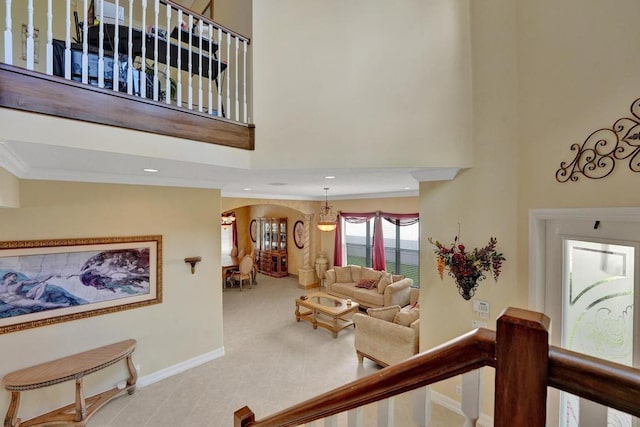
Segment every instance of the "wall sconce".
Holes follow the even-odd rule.
[[[185,263],[187,263],[191,265],[191,270],[192,274],[195,274],[195,267],[197,263],[201,261],[201,257],[197,256],[199,257],[189,257],[184,259]]]

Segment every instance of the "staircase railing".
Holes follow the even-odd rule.
[[[509,307],[498,319],[496,332],[484,329],[478,329],[414,357],[269,416],[261,420],[255,420],[255,414],[246,406],[234,413],[234,427],[296,426],[324,418],[434,383],[485,366],[496,368],[494,426],[518,426],[543,427],[546,422],[546,409],[547,387],[553,387],[628,413],[636,417],[640,416],[640,369],[630,367],[550,346],[548,339],[549,320],[544,314]]]
[[[5,0],[0,16],[4,15],[3,30],[0,35],[3,54],[0,60],[8,65],[21,65],[26,69],[128,94],[247,124],[249,120],[247,98],[247,60],[249,39],[170,0],[78,0],[74,11],[70,0],[40,3],[34,8],[34,0]],[[26,22],[22,29],[18,26],[18,22]]]

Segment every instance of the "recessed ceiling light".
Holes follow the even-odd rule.
[[[337,177],[330,175],[329,176],[325,176],[325,179],[334,179]]]
[[[411,187],[404,187],[404,190],[411,190]]]
[[[145,172],[153,173],[157,173],[159,170],[151,168],[146,168],[142,170]]]
[[[245,188],[242,190],[247,191],[251,191],[251,188]]]

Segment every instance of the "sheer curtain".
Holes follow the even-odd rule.
[[[386,270],[386,263],[382,222],[382,218],[394,224],[401,226],[413,225],[419,221],[419,213],[400,214],[376,211],[378,212],[352,213],[354,212],[338,212],[336,233],[335,234],[334,257],[334,266],[342,266],[346,261],[346,240],[343,238],[344,230],[343,226],[345,222],[357,224],[367,222],[374,217],[373,238],[373,268],[377,270]]]

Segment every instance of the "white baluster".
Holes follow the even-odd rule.
[[[221,81],[221,62],[222,54],[221,50],[222,42],[222,29],[218,27],[218,37],[217,41],[218,45],[217,70],[216,78],[217,94],[217,113],[218,117],[222,117],[222,110],[223,112],[222,103],[222,95],[221,97],[222,88],[220,83]]]
[[[65,47],[65,57],[64,70],[65,79],[71,80],[71,9],[70,0],[66,0],[66,24]]]
[[[119,91],[120,78],[119,41],[119,17],[118,13],[119,9],[119,0],[115,0],[115,4],[116,16],[114,26],[114,39],[113,41],[114,45],[113,56],[112,85],[112,89],[117,92]]]
[[[88,9],[87,0],[84,0],[83,29],[83,40],[82,63],[82,83],[87,84],[88,82],[88,21]]]
[[[201,112],[203,111],[203,93],[202,72],[203,68],[202,53],[202,46],[203,28],[203,24],[202,20],[199,20],[199,26],[198,24],[199,32],[199,55],[198,53],[199,61],[199,72],[198,81],[199,85],[198,92],[198,111]]]
[[[239,41],[239,37],[235,37],[235,67],[234,65],[235,75],[234,81],[235,87],[235,117],[236,121],[240,121],[239,105],[238,86],[238,71],[239,65],[238,61]]]
[[[462,387],[461,408],[465,418],[465,427],[475,427],[480,414],[480,400],[481,372],[478,368],[477,370],[471,371],[462,375]]]
[[[34,42],[33,35],[34,31],[33,22],[33,15],[34,11],[33,4],[33,0],[28,0],[27,11],[28,15],[27,20],[28,24],[27,25],[26,51],[26,64],[28,70],[33,70],[34,66]]]
[[[394,427],[394,397],[389,397],[391,398],[384,399],[377,402],[377,427]]]
[[[189,14],[188,23],[188,109],[191,110],[193,109],[193,87],[192,64],[192,35],[193,19],[193,15]]]
[[[178,40],[177,47],[178,45],[177,54],[177,105],[181,107],[182,105],[182,74],[181,61],[182,53],[181,55],[182,41],[182,10],[178,9]]]
[[[127,66],[127,92],[129,95],[133,94],[133,39],[132,35],[133,15],[133,0],[129,0],[128,21],[128,43]]]
[[[593,427],[608,426],[608,407],[584,398],[579,398],[579,423],[580,427]]]
[[[413,420],[418,427],[425,427],[430,424],[431,414],[431,390],[429,386],[415,389],[412,393]]]
[[[103,88],[104,86],[104,1],[99,1],[99,14],[100,18],[99,23],[99,30],[98,53],[98,87]]]
[[[53,34],[52,25],[53,15],[52,4],[52,0],[47,0],[47,33],[46,56],[46,74],[53,75]]]
[[[209,69],[208,78],[208,114],[212,114],[213,109],[212,102],[213,104],[212,87],[212,77],[213,71],[212,67],[213,45],[213,28],[211,24],[208,24],[208,37],[209,41],[208,62],[208,71]]]
[[[230,60],[231,38],[231,34],[227,32],[227,77],[229,77],[225,80],[227,81],[226,87],[227,85],[227,94],[226,99],[227,111],[225,117],[230,118],[231,116],[231,111],[230,104],[231,106],[230,97],[230,83],[229,72]]]
[[[141,54],[142,62],[141,60],[140,83],[140,95],[142,98],[146,98],[146,34],[146,18],[147,0],[142,0],[142,33]]]
[[[248,109],[247,98],[247,40],[243,40],[243,109],[244,113],[243,120],[244,123],[248,123],[248,112],[247,107]]]
[[[155,0],[154,7],[154,64],[153,87],[153,97],[154,101],[158,101],[159,97],[159,82],[158,73],[159,69],[158,52],[158,30],[159,8],[159,0]]]
[[[169,35],[167,35],[166,46],[166,59],[165,63],[167,64],[166,69],[165,82],[166,94],[165,99],[165,103],[171,104],[171,82],[170,77],[171,73],[170,68],[170,50]],[[170,4],[166,4],[166,27],[168,32],[171,27],[171,8]]]
[[[334,415],[324,419],[324,426],[327,427],[337,427],[338,425],[338,420],[336,415]]]
[[[349,411],[348,412],[348,427],[363,427],[363,407],[362,406],[356,408]]]
[[[12,30],[11,0],[5,0],[5,19],[4,42],[4,51],[5,55],[4,58],[4,62],[9,65],[13,64],[12,36]]]

